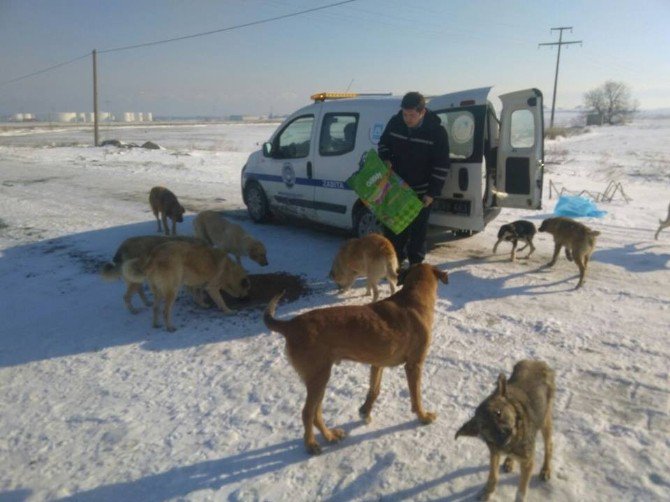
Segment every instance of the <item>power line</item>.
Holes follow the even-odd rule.
[[[257,25],[301,15],[350,3],[358,0],[346,0],[297,12],[274,17],[262,20],[254,21],[230,27],[189,35],[162,40],[122,47],[98,51],[100,54],[105,53],[116,52],[166,43],[205,36],[209,35]]]
[[[19,81],[36,75],[44,73],[49,71],[72,63],[85,58],[89,57],[89,53],[75,58],[68,61],[57,64],[44,69],[33,72],[32,73],[3,82],[0,83],[0,86]]]
[[[275,21],[335,7],[357,1],[358,0],[346,0],[301,11],[274,17],[210,31],[162,40],[109,49],[97,51],[98,54],[117,52],[182,40],[200,37],[252,26],[271,22]],[[43,73],[62,67],[84,58],[89,57],[89,53],[74,59],[51,66],[4,82],[0,82],[0,86],[12,83]]]

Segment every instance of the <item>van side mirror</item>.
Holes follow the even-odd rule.
[[[263,145],[263,155],[266,157],[271,157],[272,155],[272,143],[270,142],[265,142]]]

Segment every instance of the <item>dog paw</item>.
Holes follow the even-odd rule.
[[[358,410],[358,413],[366,424],[368,424],[373,421],[369,411],[366,411],[364,406],[360,406],[362,407]]]
[[[306,449],[309,454],[312,455],[318,455],[322,452],[321,448],[318,443],[314,442],[307,445],[306,444]]]
[[[502,467],[503,472],[508,473],[512,472],[513,470],[514,461],[511,457],[507,457],[504,462],[503,465],[503,469]]]
[[[429,424],[433,422],[434,422],[437,417],[436,413],[430,412],[425,412],[417,416],[422,424]]]
[[[477,500],[482,501],[487,501],[490,499],[490,495],[494,492],[492,490],[490,491],[486,487],[480,491],[477,495]]]
[[[173,326],[168,326],[170,327],[166,327],[166,330],[171,333],[176,331],[177,329],[177,328]]]
[[[336,442],[346,437],[346,432],[342,429],[338,428],[334,428],[329,430],[330,434],[325,436],[326,440],[329,442]]]
[[[551,477],[551,469],[549,468],[545,468],[543,467],[540,472],[539,475],[540,480],[545,481],[549,481]]]

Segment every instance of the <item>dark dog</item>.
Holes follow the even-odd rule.
[[[590,257],[595,247],[596,237],[601,233],[598,231],[594,231],[585,225],[566,217],[557,217],[544,220],[538,231],[551,233],[554,237],[555,247],[552,259],[546,266],[551,267],[556,263],[561,247],[565,246],[565,252],[566,258],[570,261],[574,260],[578,267],[580,274],[580,278],[576,288],[580,288],[584,282],[587,268]]]
[[[160,186],[156,186],[151,189],[149,196],[149,202],[153,213],[156,218],[158,226],[158,232],[164,231],[165,235],[170,235],[167,222],[168,216],[172,221],[172,235],[176,235],[176,222],[183,222],[183,215],[185,211],[184,207],[179,203],[175,194],[166,188]],[[163,229],[161,229],[161,220],[163,225]]]
[[[655,234],[655,238],[657,241],[660,232],[665,228],[670,226],[670,206],[669,204],[668,210],[668,214],[665,220],[659,220],[659,227]]]
[[[526,247],[530,246],[530,250],[526,258],[528,258],[535,250],[532,240],[536,232],[535,226],[532,222],[524,220],[519,220],[508,224],[502,225],[498,233],[498,239],[493,248],[493,253],[496,254],[498,245],[503,241],[512,242],[511,261],[515,261],[516,257],[516,248],[519,240],[527,244],[518,250],[523,251]]]
[[[487,482],[480,495],[480,500],[487,500],[495,490],[498,480],[499,461],[502,453],[507,456],[503,467],[506,473],[512,471],[514,459],[519,460],[521,472],[516,500],[524,500],[533,468],[536,435],[539,429],[542,433],[544,444],[544,461],[539,477],[545,481],[551,478],[552,434],[552,408],[555,389],[554,372],[545,362],[526,360],[517,363],[514,367],[511,377],[508,382],[503,373],[499,374],[496,391],[477,407],[474,417],[458,430],[455,437],[466,436],[478,437],[486,443],[490,452],[490,469]]]
[[[302,415],[305,447],[310,454],[320,453],[321,449],[314,436],[315,425],[327,441],[334,442],[345,436],[343,429],[330,429],[325,425],[322,415],[322,402],[333,364],[345,359],[371,365],[370,386],[366,399],[359,412],[368,423],[373,405],[379,394],[383,368],[404,364],[408,383],[412,410],[423,424],[435,421],[436,414],[424,410],[421,398],[421,376],[423,364],[430,344],[438,282],[448,283],[447,273],[427,264],[417,264],[409,268],[402,289],[386,299],[361,306],[340,306],[316,309],[289,320],[278,320],[273,317],[280,295],[276,296],[267,307],[264,316],[266,327],[285,336],[288,359],[307,387],[307,396]]]

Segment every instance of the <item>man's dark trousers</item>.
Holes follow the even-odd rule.
[[[430,206],[423,208],[409,226],[399,234],[395,234],[390,228],[384,227],[384,236],[389,239],[395,248],[400,266],[406,257],[410,264],[422,263],[425,257],[427,250],[426,239],[428,227],[428,222],[430,214]]]

